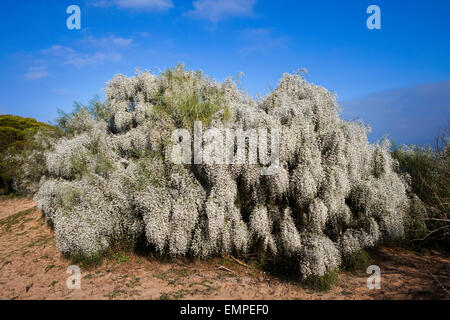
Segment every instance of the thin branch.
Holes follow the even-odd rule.
[[[440,286],[444,291],[447,294],[449,294],[449,292],[445,287],[433,273],[431,273],[431,272],[425,265],[424,267],[425,269],[432,277]]]
[[[216,269],[221,270],[222,270],[233,273],[235,272],[233,271],[232,270],[221,265],[222,266],[220,266]]]
[[[444,229],[448,229],[446,228],[450,229],[450,225],[446,225],[446,226],[441,227],[431,231],[424,237],[421,239],[415,239],[412,241],[422,241],[429,237],[432,234],[438,231]]]
[[[236,258],[232,256],[230,256],[231,259],[237,263],[248,268],[250,268],[249,266]]]

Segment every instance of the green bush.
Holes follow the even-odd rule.
[[[309,278],[304,281],[305,286],[306,286],[314,290],[321,291],[327,291],[334,287],[339,281],[339,274],[338,270],[333,270],[326,273],[322,276],[313,276]]]
[[[50,128],[51,126],[45,123],[39,122],[32,118],[24,118],[19,116],[7,115],[0,115],[0,153],[4,154],[10,147],[23,148],[27,137],[29,134],[34,132],[38,129],[43,127]]]
[[[448,250],[450,246],[450,150],[448,143],[450,128],[448,121],[446,126],[441,128],[437,136],[434,148],[430,146],[426,147],[420,146],[398,146],[394,143],[392,149],[392,157],[398,161],[398,171],[410,178],[410,191],[416,194],[423,203],[424,209],[416,210],[421,205],[415,204],[415,208],[411,208],[411,211],[426,211],[425,213],[412,218],[410,222],[409,239],[420,245],[429,245]],[[421,229],[421,220],[425,225],[426,229],[424,233]]]
[[[355,271],[366,271],[368,266],[369,267],[372,263],[373,261],[369,254],[364,250],[360,250],[351,254],[345,255],[343,257],[342,265],[345,270],[354,272]]]
[[[42,141],[36,142],[33,138],[37,133],[41,134],[45,132],[55,131],[57,129],[45,123],[39,122],[32,118],[24,118],[19,116],[7,115],[0,115],[0,193],[7,194],[14,192],[21,192],[18,182],[18,177],[23,169],[23,160],[31,155],[32,150],[41,151],[39,145],[42,146]],[[33,160],[44,161],[43,157]],[[33,172],[27,172],[32,176]],[[31,158],[38,155],[34,154]],[[35,168],[29,168],[33,171]],[[35,178],[40,178],[40,176]]]

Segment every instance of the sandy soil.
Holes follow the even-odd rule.
[[[182,259],[168,262],[134,254],[119,254],[105,260],[101,266],[82,271],[81,289],[67,290],[66,280],[71,275],[66,273],[68,266],[72,264],[57,252],[52,232],[45,224],[40,212],[36,209],[17,214],[23,210],[36,206],[30,199],[17,199],[13,200],[0,200],[0,299],[449,299],[448,291],[450,287],[450,259],[432,251],[420,254],[401,248],[379,248],[374,255],[375,263],[382,269],[381,290],[369,290],[366,285],[368,275],[363,272],[355,273],[340,273],[338,285],[327,292],[314,291],[291,282],[286,282],[266,274],[255,267],[246,267],[237,263],[231,258],[215,259],[205,262]],[[219,269],[221,265],[232,271]]]
[[[33,207],[36,206],[31,199],[25,198],[14,198],[12,199],[0,199],[0,220],[14,213],[16,213]]]

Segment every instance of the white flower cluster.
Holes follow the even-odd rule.
[[[35,198],[40,208],[54,225],[59,248],[67,254],[96,255],[121,240],[136,241],[142,234],[147,240],[148,245],[161,254],[207,256],[261,249],[268,255],[294,259],[301,277],[320,276],[340,266],[342,256],[387,240],[403,236],[406,215],[410,205],[405,182],[394,171],[394,164],[386,143],[372,145],[368,142],[364,125],[340,119],[336,97],[323,88],[306,82],[301,75],[285,74],[274,91],[259,101],[252,100],[230,80],[219,83],[198,73],[176,69],[158,76],[144,72],[133,77],[117,76],[107,85],[107,100],[111,113],[110,121],[96,120],[80,115],[72,124],[79,133],[73,137],[61,139],[47,155],[48,177],[43,178]],[[279,173],[267,176],[261,175],[262,164],[207,164],[177,165],[168,160],[167,154],[171,147],[171,132],[180,126],[180,112],[205,112],[190,102],[220,101],[228,110],[222,108],[212,115],[207,126],[223,131],[227,128],[236,130],[281,129]],[[232,115],[228,120],[222,117],[227,111]],[[184,97],[198,97],[191,101]],[[204,114],[196,114],[203,121]]]

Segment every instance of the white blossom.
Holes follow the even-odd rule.
[[[35,199],[46,216],[54,225],[58,247],[63,253],[93,255],[104,252],[122,238],[132,242],[144,235],[148,245],[160,254],[206,256],[244,252],[261,248],[268,253],[288,259],[295,259],[300,277],[320,276],[339,267],[342,255],[375,245],[383,241],[403,236],[410,203],[405,180],[396,173],[386,142],[371,146],[367,139],[367,129],[363,124],[340,120],[336,97],[323,88],[309,83],[299,75],[285,74],[274,91],[258,101],[252,100],[230,80],[220,83],[198,73],[177,68],[158,76],[145,72],[129,77],[118,75],[107,84],[107,100],[111,113],[110,122],[96,121],[84,113],[74,115],[75,135],[58,140],[45,156],[49,176],[42,179]],[[227,129],[249,131],[281,129],[279,169],[277,175],[261,176],[261,165],[242,161],[231,164],[210,163],[187,165],[177,165],[167,160],[172,146],[172,132],[181,126],[188,131],[194,127],[179,113],[190,96],[222,106],[204,125],[204,129],[213,128],[225,138]],[[231,119],[224,119],[226,105]]]

